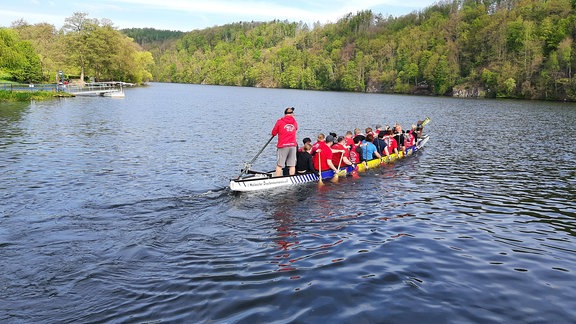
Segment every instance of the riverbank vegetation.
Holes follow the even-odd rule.
[[[471,97],[497,97],[576,101],[576,81],[573,76],[576,65],[576,3],[571,0],[454,0],[439,2],[423,10],[399,17],[388,17],[369,11],[348,14],[334,23],[308,25],[301,22],[276,21],[266,22],[241,22],[187,32],[161,31],[152,28],[116,30],[110,21],[91,19],[78,12],[68,19],[60,32],[48,24],[30,25],[18,21],[9,29],[0,29],[0,54],[6,47],[2,43],[11,42],[13,51],[22,53],[0,58],[0,74],[8,74],[21,82],[39,78],[45,80],[65,65],[67,73],[81,78],[84,74],[100,80],[120,80],[137,83],[149,81],[323,90],[444,95]]]
[[[0,102],[22,101],[39,100],[44,100],[51,99],[57,97],[73,97],[73,95],[66,93],[58,93],[46,91],[18,91],[0,90]]]
[[[31,25],[22,20],[13,22],[11,28],[0,28],[0,78],[21,83],[27,83],[60,82],[64,80],[76,79],[81,80],[108,81],[119,80],[127,82],[140,84],[152,80],[151,67],[154,63],[151,53],[144,50],[134,41],[116,29],[111,21],[104,19],[100,20],[90,18],[84,13],[76,13],[72,16],[65,19],[65,23],[59,31],[53,25],[45,23]]]

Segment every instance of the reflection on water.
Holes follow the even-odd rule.
[[[11,139],[14,137],[21,136],[22,134],[22,129],[18,127],[20,121],[25,113],[29,103],[16,102],[2,102],[0,105],[0,149],[15,142]]]
[[[570,322],[576,315],[573,309],[576,255],[574,245],[576,212],[574,151],[566,147],[566,139],[575,137],[576,108],[566,103],[476,100],[164,84],[155,84],[146,88],[127,89],[125,101],[102,98],[77,98],[0,108],[0,185],[3,204],[0,208],[0,320],[4,323],[39,322],[317,322],[329,320],[343,322]],[[237,176],[242,163],[254,156],[268,138],[271,127],[286,106],[296,106],[302,137],[333,131],[342,135],[347,129],[399,122],[405,125],[429,115],[433,121],[426,129],[432,138],[427,147],[414,156],[382,168],[322,186],[313,183],[267,192],[237,194],[225,189],[229,178]],[[255,163],[255,169],[269,170],[274,164],[275,148],[271,143]]]

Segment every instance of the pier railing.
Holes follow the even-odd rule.
[[[109,81],[105,82],[87,83],[83,86],[75,85],[67,85],[67,87],[64,91],[77,95],[104,95],[116,92],[122,92],[123,87],[131,87],[135,84],[118,81]]]
[[[121,82],[99,82],[95,83],[87,83],[83,86],[76,84],[29,84],[7,83],[0,83],[0,90],[13,91],[42,91],[65,92],[77,95],[103,95],[106,93],[121,92],[123,87],[130,87],[135,85],[131,83]]]
[[[107,92],[112,92],[119,91],[120,87],[110,84],[101,84],[98,83],[94,84],[87,84],[83,86],[77,85],[68,85],[62,90],[71,94],[82,95],[89,95],[91,94],[96,95],[100,95]]]
[[[8,83],[0,83],[0,90],[9,91],[58,91],[58,85],[56,84],[30,84]]]

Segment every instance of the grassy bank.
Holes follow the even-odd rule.
[[[13,101],[45,100],[50,99],[57,97],[72,97],[75,96],[68,93],[58,92],[59,93],[48,91],[16,91],[0,90],[0,102]]]

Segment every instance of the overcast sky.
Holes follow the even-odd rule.
[[[326,23],[335,21],[347,14],[369,9],[376,14],[399,16],[423,9],[438,1],[428,0],[272,0],[106,0],[3,0],[0,9],[0,27],[8,27],[15,21],[23,19],[30,24],[46,22],[60,28],[64,23],[65,18],[72,16],[74,12],[87,13],[89,18],[110,19],[117,28],[146,27],[161,29],[188,31],[242,21],[270,21],[276,19],[294,22],[303,21],[311,26],[315,22]]]

